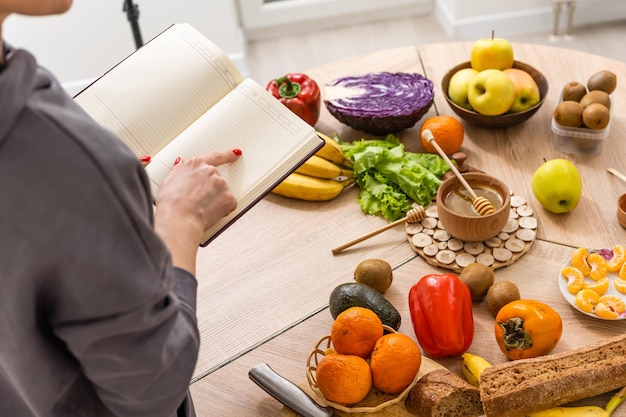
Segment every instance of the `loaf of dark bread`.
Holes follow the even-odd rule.
[[[405,401],[405,406],[408,411],[420,417],[476,417],[481,415],[483,411],[478,389],[447,369],[438,369],[425,374],[409,392]]]
[[[626,385],[626,333],[580,349],[529,359],[519,360],[488,368],[482,372],[479,385],[481,397],[486,417],[521,417],[531,413],[611,391]]]

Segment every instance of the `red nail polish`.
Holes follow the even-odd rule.
[[[145,155],[147,156],[143,156],[139,158],[139,161],[142,162],[150,162],[151,158],[149,155]]]
[[[174,164],[174,166],[178,165],[181,161],[182,158],[179,156],[175,159]]]
[[[233,153],[238,156],[242,155],[242,151],[239,149],[233,149]]]

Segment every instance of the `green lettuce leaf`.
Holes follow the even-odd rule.
[[[365,213],[382,216],[391,221],[404,217],[411,208],[412,201],[426,207],[430,204],[440,185],[442,175],[450,169],[447,164],[439,155],[431,154],[406,152],[403,145],[395,135],[391,134],[386,136],[384,140],[369,140],[363,139],[352,142],[344,142],[335,135],[337,141],[346,155],[353,163],[354,176],[360,188],[358,202]]]

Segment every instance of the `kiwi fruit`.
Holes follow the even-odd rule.
[[[597,90],[603,91],[610,95],[615,89],[617,84],[617,79],[616,74],[608,70],[601,70],[594,74],[589,78],[587,84],[588,91]]]
[[[367,259],[360,262],[355,269],[354,274],[354,280],[358,283],[365,284],[379,292],[383,293],[391,286],[393,279],[392,269],[389,263],[382,259]]]
[[[560,125],[567,127],[580,127],[583,123],[582,115],[583,109],[582,105],[578,102],[574,101],[561,101],[555,108],[553,115],[556,122]]]
[[[610,110],[603,105],[599,103],[592,103],[587,106],[583,111],[582,116],[584,125],[591,129],[600,130],[606,128],[610,120]]]
[[[473,301],[481,301],[486,295],[488,290],[494,282],[494,273],[492,269],[486,265],[479,263],[472,263],[463,268],[463,269],[459,275],[459,279],[467,285],[470,291],[471,295]]]
[[[611,106],[611,100],[609,96],[605,91],[599,90],[592,90],[587,93],[580,101],[581,106],[584,108],[593,103],[599,103],[603,105],[610,110]]]
[[[521,298],[518,286],[510,281],[503,280],[495,282],[489,289],[486,296],[486,299],[489,311],[495,316],[496,316],[500,309],[511,301],[519,300]]]
[[[587,88],[581,83],[576,81],[571,81],[566,84],[562,89],[561,100],[564,101],[574,101],[579,102],[582,98],[587,92]]]

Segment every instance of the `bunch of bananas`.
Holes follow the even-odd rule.
[[[318,132],[319,136],[323,138],[325,142],[324,146],[314,155],[273,189],[272,193],[283,196],[308,201],[327,201],[335,198],[349,185],[354,183],[353,172],[351,168],[352,164],[345,156],[341,148],[337,142],[323,133]]]
[[[594,406],[560,407],[555,407],[529,414],[525,417],[610,417],[612,413],[624,400],[626,396],[626,388],[623,388],[610,399],[605,408]],[[492,366],[489,362],[480,356],[468,353],[464,353],[461,357],[462,365],[462,372],[466,379],[473,385],[478,387],[481,373],[487,368]]]

